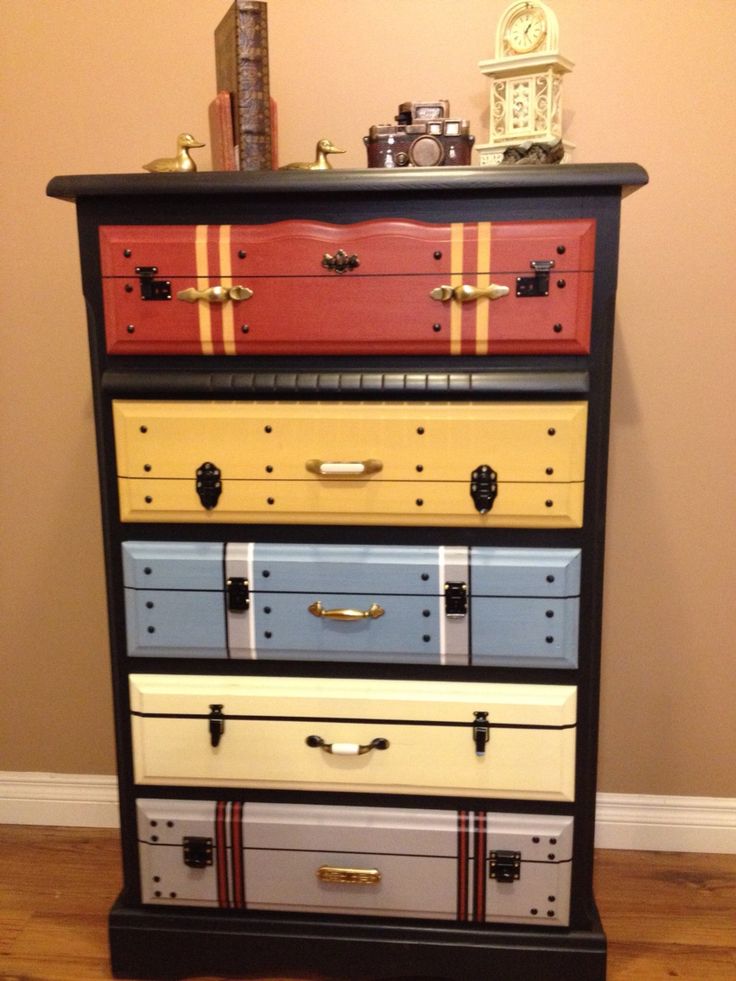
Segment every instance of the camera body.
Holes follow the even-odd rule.
[[[444,166],[467,165],[471,163],[471,153],[475,138],[469,132],[468,120],[450,118],[450,109],[448,100],[438,100],[434,102],[407,102],[400,104],[394,124],[378,124],[370,127],[368,136],[362,137],[367,149],[368,167],[397,168],[411,166]]]

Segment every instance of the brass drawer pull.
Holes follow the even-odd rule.
[[[382,461],[374,459],[369,459],[361,461],[326,461],[315,459],[309,459],[305,464],[307,471],[322,476],[368,476],[381,471],[383,466]]]
[[[321,748],[324,752],[334,755],[364,755],[373,750],[386,750],[390,745],[388,739],[380,737],[375,738],[368,744],[346,743],[327,743],[319,735],[309,735],[305,741],[308,746],[315,748]]]
[[[321,882],[357,885],[378,885],[381,881],[382,876],[380,871],[376,869],[360,869],[329,866],[325,865],[316,870],[317,877]]]
[[[496,300],[508,295],[510,291],[509,287],[493,284],[486,287],[477,287],[465,284],[455,287],[443,285],[432,290],[429,295],[432,299],[444,302],[454,299],[461,303],[471,302],[481,298],[486,298],[490,300]]]
[[[377,619],[385,614],[385,610],[378,604],[374,603],[366,610],[338,608],[339,609],[324,609],[321,601],[317,600],[308,606],[308,610],[314,617],[344,621],[353,621],[365,619]]]
[[[223,304],[231,300],[236,301],[246,300],[253,296],[253,291],[247,287],[243,286],[224,287],[220,285],[216,285],[203,290],[190,288],[177,293],[177,299],[190,303],[195,303],[201,300],[210,303]]]

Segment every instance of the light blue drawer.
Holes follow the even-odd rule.
[[[517,549],[417,546],[413,547],[254,543],[126,542],[123,546],[128,644],[130,656],[272,659],[569,668],[577,664],[580,551],[568,549]]]

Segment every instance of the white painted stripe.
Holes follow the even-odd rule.
[[[256,659],[254,623],[255,613],[253,606],[253,543],[236,543],[228,542],[225,547],[225,578],[234,577],[245,578],[249,584],[251,608],[246,612],[227,612],[228,634],[231,657]]]
[[[438,554],[439,576],[437,603],[437,618],[440,626],[439,633],[440,634],[439,645],[440,662],[442,665],[446,664],[446,619],[444,613],[444,604],[442,594],[443,584],[447,581],[447,576],[445,566],[446,559],[445,552],[445,546],[438,546]]]
[[[251,610],[249,611],[248,624],[249,634],[248,639],[251,659],[257,659],[257,651],[255,629],[256,618],[255,601],[254,554],[255,544],[252,542],[247,543],[247,577],[250,585],[251,603]]]

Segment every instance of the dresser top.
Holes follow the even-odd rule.
[[[193,174],[151,174],[147,173],[58,176],[49,181],[46,192],[49,196],[71,201],[91,197],[205,195],[210,196],[288,194],[320,194],[423,193],[427,194],[478,192],[492,193],[620,188],[625,194],[648,182],[647,172],[635,163],[613,164],[577,164],[563,165],[475,167],[384,169],[348,169],[317,172],[297,171],[198,172]]]

